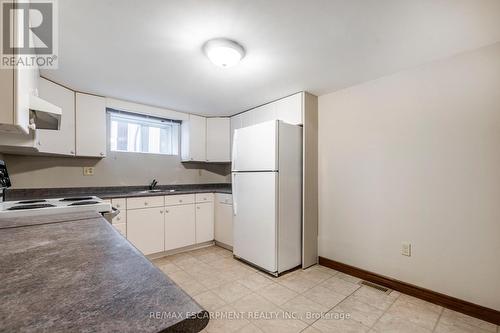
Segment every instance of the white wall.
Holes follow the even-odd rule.
[[[319,193],[320,203],[319,252],[322,256],[488,307],[500,310],[500,42],[488,47],[323,96],[319,97]],[[410,258],[400,255],[401,241],[412,241],[414,254]]]

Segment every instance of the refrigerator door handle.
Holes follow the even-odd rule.
[[[233,209],[233,215],[236,216],[237,214],[237,207],[236,184],[235,179],[236,181],[236,175],[234,172],[232,175],[232,185],[233,191],[232,189],[233,203],[232,207]]]

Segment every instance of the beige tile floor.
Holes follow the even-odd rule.
[[[245,264],[233,259],[231,252],[216,246],[205,248],[161,258],[153,261],[159,268],[187,292],[213,316],[204,332],[214,333],[231,332],[268,332],[272,333],[289,332],[317,333],[322,332],[365,332],[424,333],[428,332],[479,333],[500,333],[497,326],[395,291],[387,294],[372,288],[358,285],[359,279],[321,266],[315,266],[304,271],[298,270],[277,278],[264,274]]]

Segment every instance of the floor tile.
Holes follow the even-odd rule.
[[[311,281],[317,284],[326,280],[330,278],[332,275],[323,271],[315,269],[314,270],[308,269],[309,270],[304,270],[302,276]]]
[[[252,293],[252,291],[238,282],[239,281],[234,281],[227,284],[225,284],[214,289],[212,291],[227,303],[232,303],[241,298]]]
[[[238,330],[238,333],[262,333],[263,331],[259,328],[253,324],[251,323],[242,328],[243,329]]]
[[[483,321],[479,319],[468,316],[464,314],[447,309],[444,309],[438,324],[436,328],[436,332],[489,332],[496,333],[497,326],[491,323]]]
[[[157,267],[161,270],[166,274],[167,274],[179,271],[181,270],[181,268],[174,264],[169,262],[170,263],[165,263],[157,265]]]
[[[203,293],[201,293],[193,297],[203,308],[210,312],[216,311],[218,309],[226,305],[225,301],[220,298],[214,293],[211,291],[207,291]]]
[[[320,284],[323,286],[328,289],[342,295],[348,296],[361,287],[360,286],[360,285],[352,283],[342,279],[338,278],[337,277],[338,274]]]
[[[357,300],[376,307],[382,310],[388,309],[395,301],[400,295],[400,293],[396,291],[393,291],[388,294],[370,287],[364,286],[355,291],[353,295],[349,296]]]
[[[245,313],[247,317],[252,319],[259,316],[265,316],[266,314],[273,315],[278,312],[282,312],[282,310],[274,304],[259,295],[253,293],[244,297],[231,304],[235,307],[234,308],[241,312]]]
[[[303,272],[299,272],[299,273],[291,275],[288,277],[278,282],[279,283],[288,288],[298,293],[302,293],[311,288],[315,286],[317,283],[309,279],[307,279]]]
[[[280,306],[283,310],[297,315],[299,319],[309,324],[311,324],[315,321],[321,318],[323,314],[329,311],[330,307],[323,305],[317,303],[301,295],[299,295]]]
[[[256,326],[260,328],[263,332],[270,333],[298,333],[305,329],[308,325],[300,320],[296,320],[290,319],[291,320],[283,319],[271,319],[267,320],[263,319],[264,320],[257,320],[253,322]]]
[[[360,302],[350,297],[348,297],[334,308],[333,311],[338,312],[349,314],[352,319],[359,322],[365,326],[370,327],[381,317],[384,311],[375,307],[362,302]]]
[[[187,293],[192,297],[196,295],[204,292],[207,291],[207,288],[196,280],[187,280],[187,281],[180,283],[179,284],[180,287]]]
[[[330,309],[342,301],[346,296],[339,294],[328,289],[323,286],[319,285],[315,287],[306,291],[302,295],[311,300],[321,305],[326,306]]]
[[[423,301],[415,302],[414,300],[402,297],[402,294],[387,311],[387,313],[400,318],[404,319],[429,330],[433,329],[439,317],[441,308],[439,306],[438,308],[433,304]]]
[[[336,277],[344,280],[354,284],[359,284],[360,281],[361,283],[361,279],[358,278],[341,272],[340,272],[334,276],[336,276]]]
[[[273,283],[269,285],[257,290],[256,293],[262,296],[273,303],[279,306],[280,305],[288,301],[298,295],[297,293],[277,283]]]
[[[331,269],[327,267],[319,265],[315,265],[306,269],[305,271],[316,270],[327,273],[327,274],[332,275],[332,276],[338,274],[336,273],[340,273],[337,270]]]
[[[244,318],[240,316],[238,311],[234,307],[230,306],[225,306],[218,309],[214,315],[217,317],[211,318],[205,330],[210,333],[229,333],[236,332],[249,324],[250,322]]]
[[[424,328],[413,323],[405,319],[386,313],[379,319],[373,327],[373,330],[379,333],[430,333],[431,330]]]
[[[323,333],[318,329],[314,328],[313,326],[310,326],[308,327],[301,332],[302,333]]]
[[[238,282],[239,282],[243,285],[251,290],[255,291],[273,283],[271,280],[257,273],[250,273],[248,277],[238,280]]]
[[[340,319],[332,318],[328,316],[319,320],[315,322],[312,326],[317,329],[318,329],[322,332],[327,333],[361,333],[368,332],[369,328],[365,326],[358,322],[351,319]]]

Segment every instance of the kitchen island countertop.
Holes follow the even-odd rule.
[[[199,332],[206,326],[209,320],[207,312],[149,261],[96,212],[48,216],[17,218],[0,221],[0,331],[5,332],[30,331],[63,332]]]

